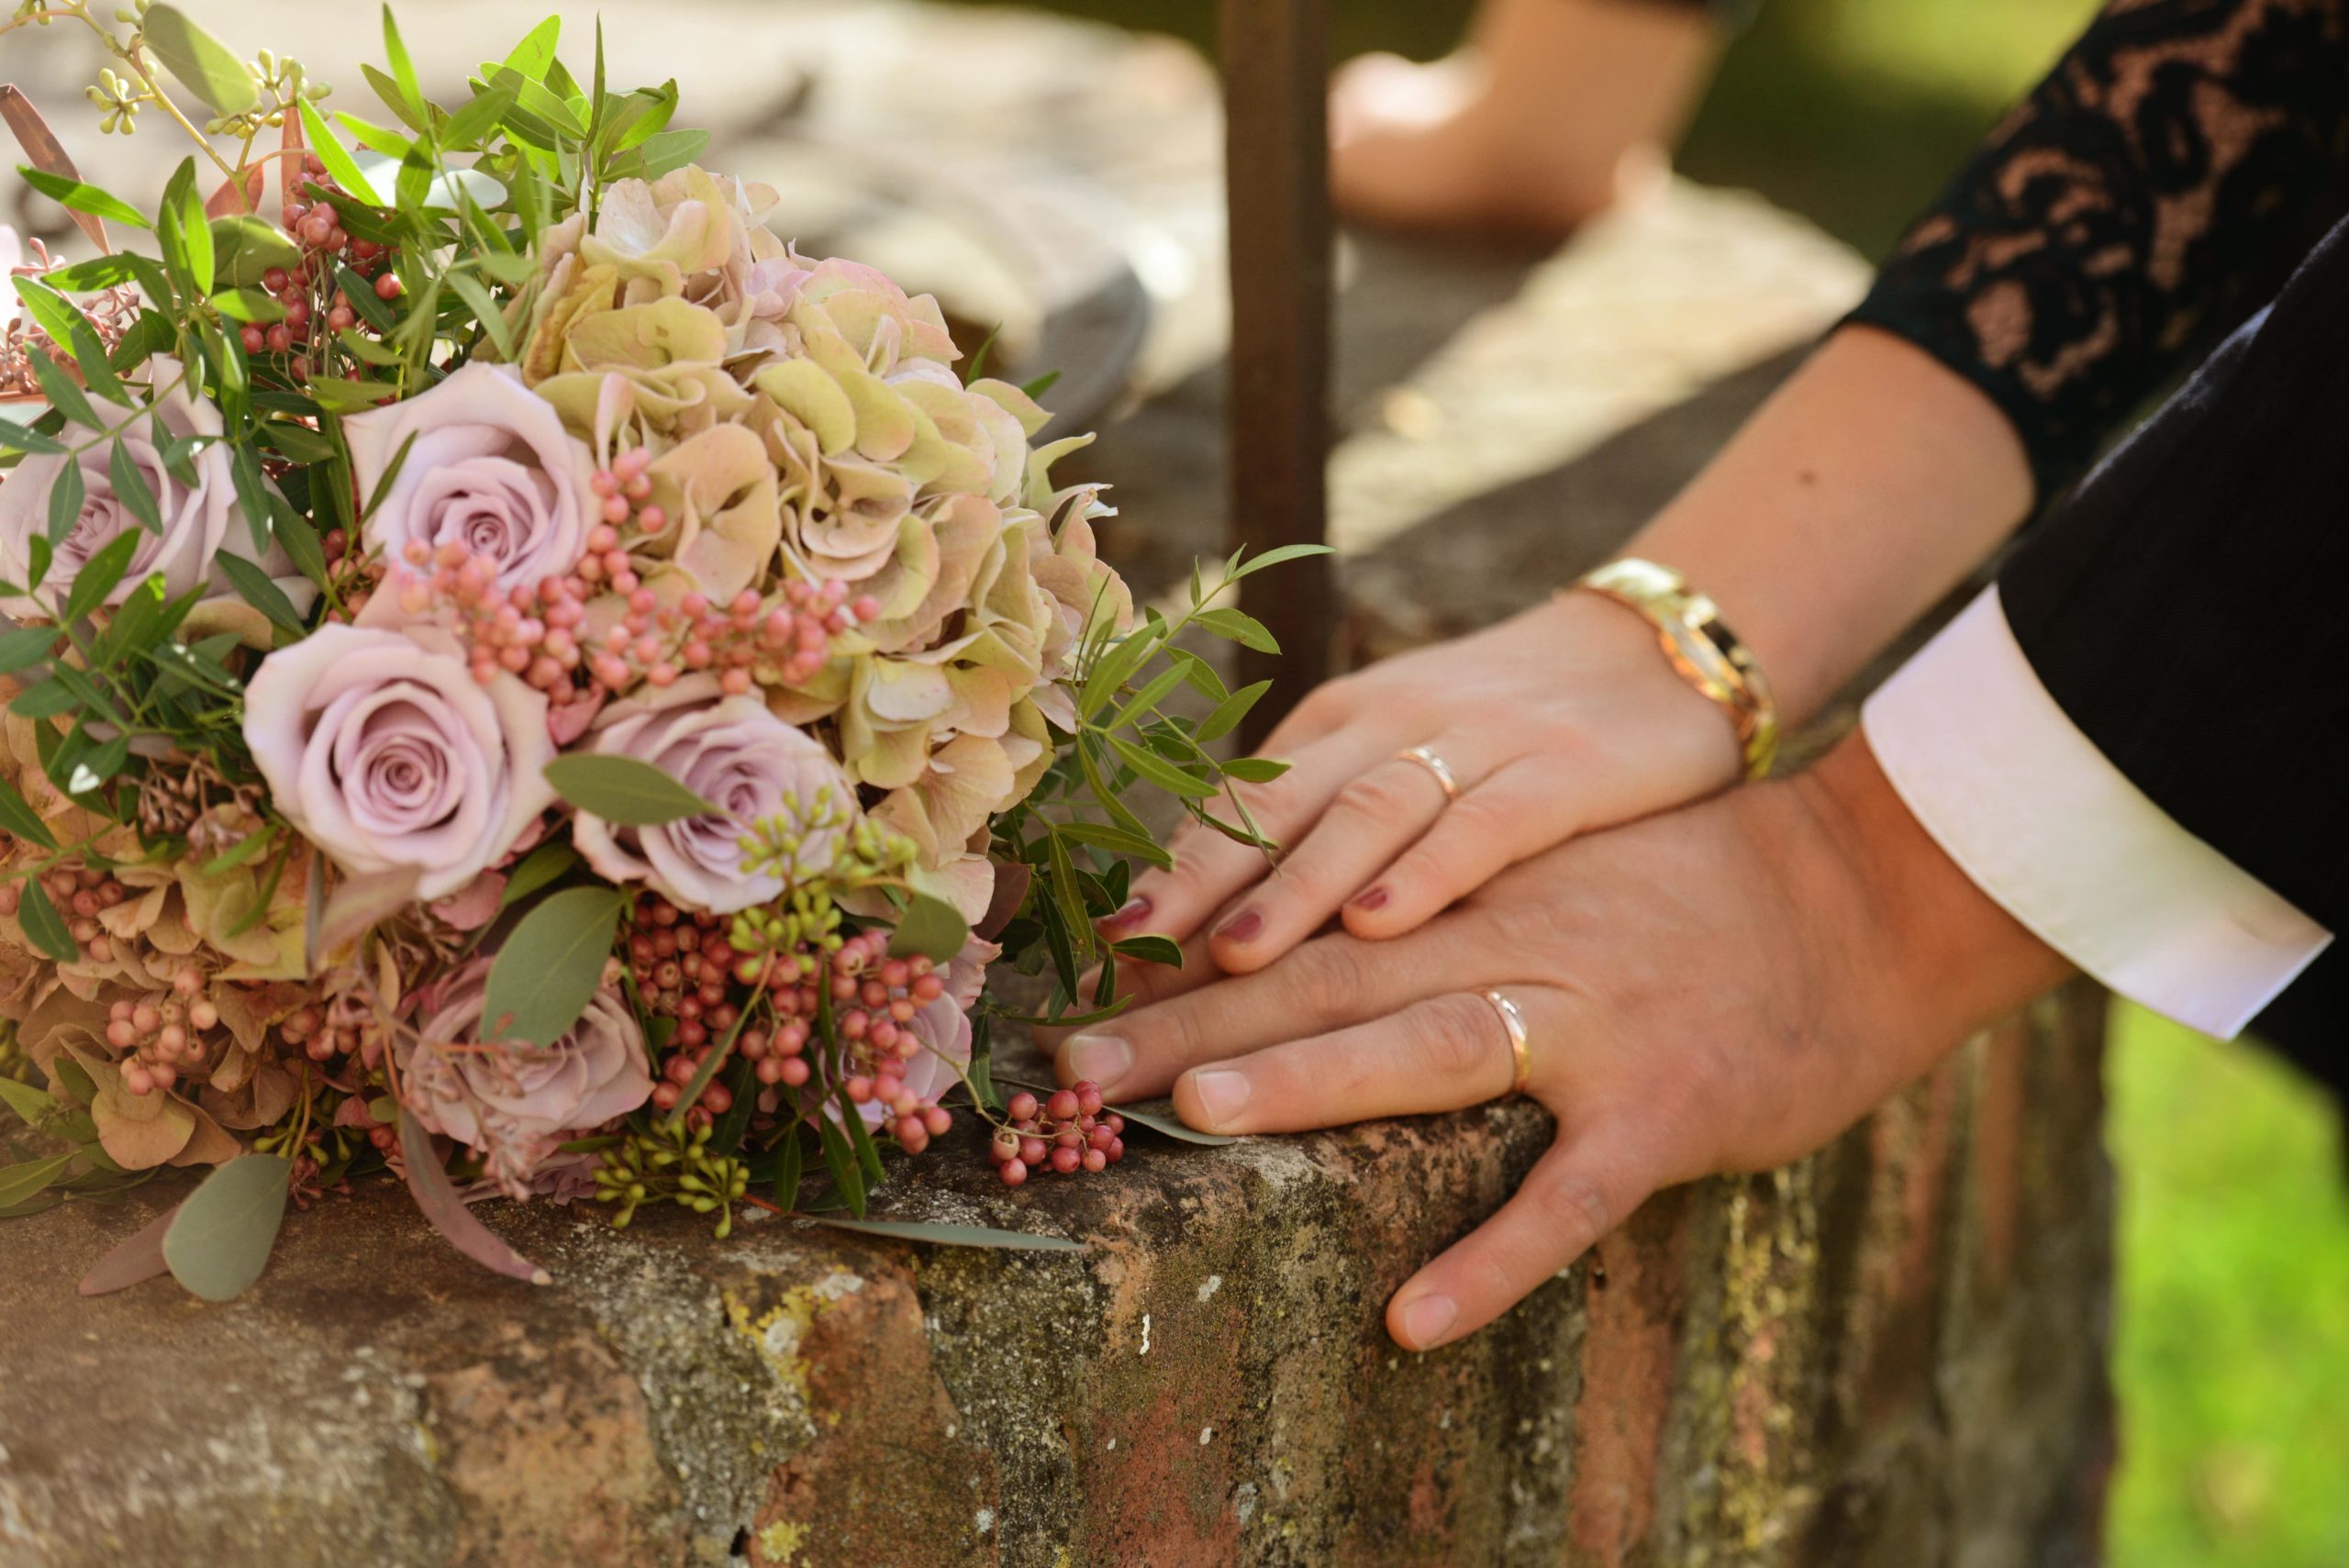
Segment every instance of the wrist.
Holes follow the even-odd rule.
[[[1827,898],[1845,910],[1842,927],[1859,941],[1864,969],[1854,974],[1872,1027],[1919,1069],[1978,1029],[2046,992],[2076,971],[1981,891],[1918,823],[1879,767],[1862,732],[1854,730],[1816,766],[1783,784],[1817,847],[1810,876],[1832,884]]]

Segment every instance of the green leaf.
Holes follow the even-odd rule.
[[[1057,368],[1044,373],[1021,385],[1019,390],[1031,400],[1040,399],[1060,380],[1063,373]]]
[[[492,1037],[552,1045],[573,1027],[599,986],[619,918],[629,901],[628,895],[609,887],[572,888],[549,895],[528,913],[507,940],[491,969],[482,1016]]]
[[[969,926],[958,911],[942,900],[922,894],[916,894],[893,931],[888,949],[889,956],[899,958],[924,956],[942,964],[961,951],[970,937]]]
[[[87,1107],[96,1098],[96,1089],[94,1082],[76,1059],[67,1052],[61,1052],[52,1058],[50,1067],[51,1093],[61,1093],[77,1106]]]
[[[290,1189],[292,1162],[280,1155],[245,1154],[217,1167],[182,1204],[162,1238],[162,1253],[173,1274],[189,1291],[209,1301],[225,1301],[243,1293],[262,1273],[282,1226]]]
[[[623,826],[653,826],[700,816],[723,816],[723,811],[655,766],[629,757],[583,754],[560,757],[546,765],[543,777],[564,799],[586,814]]]
[[[475,317],[496,349],[501,360],[510,361],[516,358],[509,329],[502,313],[479,280],[462,271],[452,271],[444,275],[444,281],[473,313]]]
[[[140,25],[145,43],[173,75],[220,116],[239,115],[258,106],[261,100],[257,85],[233,50],[169,4],[155,4],[144,13]]]
[[[1250,783],[1268,783],[1285,774],[1292,765],[1288,762],[1264,758],[1252,757],[1233,760],[1222,765],[1222,772],[1230,777]]]
[[[362,412],[399,395],[396,384],[340,378],[318,378],[306,384],[312,399],[325,411],[337,415]]]
[[[0,673],[10,673],[50,657],[60,634],[57,628],[50,627],[22,627],[0,634]]]
[[[1201,611],[1192,617],[1193,624],[1226,639],[1260,652],[1276,654],[1280,651],[1278,644],[1267,628],[1252,617],[1237,609],[1225,607]]]
[[[440,129],[439,139],[444,148],[465,149],[484,144],[516,103],[516,95],[505,88],[486,88],[456,111]]]
[[[22,894],[17,917],[28,937],[40,951],[61,963],[76,962],[81,955],[78,946],[39,879],[28,873],[20,882]]]
[[[1211,796],[1219,791],[1217,784],[1182,769],[1143,748],[1113,735],[1107,738],[1108,743],[1120,760],[1139,776],[1183,798],[1197,799]]]
[[[525,858],[509,875],[500,899],[501,911],[520,902],[559,879],[579,862],[578,854],[567,842],[551,840],[540,845]]]
[[[195,167],[193,158],[183,160],[169,180],[159,206],[158,240],[166,270],[176,288],[198,296],[210,295],[215,281],[210,264],[213,259],[208,224],[195,189]],[[204,263],[199,269],[199,254]]]
[[[6,1104],[27,1125],[37,1125],[56,1105],[55,1098],[41,1089],[0,1074],[0,1104]]]
[[[117,495],[147,531],[157,534],[162,531],[161,513],[154,494],[121,436],[117,435],[112,442],[109,459],[109,475]],[[136,536],[127,533],[119,537],[136,541]]]
[[[120,735],[91,750],[75,763],[70,773],[66,787],[69,795],[79,795],[89,794],[120,773],[128,761],[128,737]]]
[[[245,838],[202,866],[199,874],[206,878],[217,877],[250,861],[274,842],[281,830],[276,823],[269,823],[260,831],[248,834]]]
[[[17,717],[36,720],[56,717],[79,706],[82,700],[67,683],[53,678],[28,686],[9,704],[8,711]]]
[[[208,228],[214,249],[218,283],[245,288],[259,284],[271,267],[291,267],[300,260],[301,252],[278,226],[250,214],[236,214],[211,219]]]
[[[1162,671],[1121,706],[1104,728],[1115,731],[1148,714],[1175,688],[1187,679],[1187,672],[1181,664],[1175,663]]]
[[[947,1223],[840,1219],[818,1216],[815,1222],[839,1229],[896,1240],[986,1249],[1058,1251],[1083,1251],[1085,1243],[1057,1236]]]
[[[307,519],[294,512],[290,506],[276,514],[274,533],[297,568],[313,583],[323,588],[326,584],[327,566],[322,546],[316,530]]]
[[[82,619],[101,606],[127,572],[130,559],[142,541],[137,533],[128,532],[117,535],[85,562],[75,577],[61,615],[62,620],[69,626]]]
[[[863,1173],[868,1192],[882,1185],[885,1180],[885,1173],[877,1146],[857,1106],[851,1100],[843,1084],[835,1090],[834,1100],[842,1111],[844,1130]]]
[[[1301,543],[1277,547],[1248,561],[1227,574],[1226,583],[1234,583],[1265,569],[1297,560],[1333,553],[1334,546],[1319,543]]]
[[[8,1209],[31,1199],[45,1190],[60,1176],[75,1155],[70,1153],[0,1167],[0,1210]]]
[[[1194,740],[1204,745],[1220,739],[1232,730],[1271,688],[1273,682],[1266,680],[1243,687],[1219,703],[1194,732]]]
[[[429,119],[414,66],[399,33],[391,6],[386,3],[382,8],[382,28],[385,55],[400,95],[400,101],[411,113],[418,123],[429,124]]]
[[[84,325],[80,312],[57,291],[33,276],[20,274],[13,277],[14,289],[34,321],[59,345],[71,345],[76,327]]]
[[[36,350],[27,354],[44,395],[69,422],[94,430],[105,430],[106,425],[95,413],[83,392],[47,353]]]
[[[1126,1106],[1113,1106],[1106,1107],[1123,1117],[1130,1124],[1137,1124],[1175,1140],[1206,1146],[1222,1146],[1239,1141],[1237,1138],[1197,1130],[1188,1127],[1168,1110],[1143,1110]]]
[[[224,551],[216,556],[214,564],[228,577],[241,597],[280,628],[298,637],[307,629],[299,612],[262,567],[239,555]]]
[[[1149,837],[1120,828],[1091,823],[1078,822],[1056,824],[1052,831],[1070,840],[1118,854],[1130,855],[1163,869],[1173,869],[1173,855]]]
[[[60,469],[53,482],[49,500],[46,539],[53,546],[63,541],[72,529],[85,500],[85,485],[78,461],[70,461]],[[35,363],[44,362],[37,356]]]
[[[26,425],[18,424],[4,415],[0,415],[0,449],[41,455],[61,455],[67,450],[64,446],[53,439]]]
[[[1113,951],[1119,954],[1148,962],[1180,970],[1184,965],[1182,948],[1170,939],[1161,936],[1141,936],[1120,940],[1113,944]]]
[[[336,133],[306,97],[299,105],[300,117],[310,145],[328,172],[346,192],[369,206],[381,207],[385,204],[351,158]]]
[[[504,67],[513,69],[532,81],[543,81],[549,67],[554,61],[562,20],[559,15],[551,15],[541,20],[503,61]],[[491,70],[485,67],[484,75],[492,74]]]
[[[653,180],[696,161],[709,143],[711,133],[706,129],[664,130],[648,139],[635,152],[634,177]]]
[[[27,183],[69,208],[143,229],[152,228],[146,217],[128,203],[97,187],[75,179],[27,165],[19,165],[17,171]],[[104,284],[85,284],[77,279],[66,287],[107,286]],[[81,267],[94,266],[95,262],[83,262]]]
[[[1158,643],[1159,632],[1157,627],[1145,625],[1095,659],[1080,692],[1077,706],[1080,717],[1089,719],[1108,705],[1130,675]]]
[[[54,268],[41,275],[42,282],[64,293],[91,292],[128,283],[136,276],[136,258],[122,253],[95,257],[69,265]]]
[[[834,1181],[837,1193],[852,1214],[861,1218],[864,1211],[866,1191],[863,1173],[847,1135],[832,1118],[818,1112],[812,1118],[818,1132],[824,1162]],[[848,1106],[847,1115],[853,1119],[857,1113],[852,1104]]]
[[[286,314],[284,305],[262,292],[253,289],[230,289],[213,295],[209,302],[221,316],[230,320],[246,324],[265,325],[283,320]]]

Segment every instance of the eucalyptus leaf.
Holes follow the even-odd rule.
[[[632,758],[579,753],[560,757],[546,765],[542,775],[562,797],[586,814],[623,826],[655,826],[694,817],[722,815],[722,810],[656,766]]]
[[[405,1108],[399,1114],[399,1137],[407,1184],[419,1209],[430,1224],[458,1250],[501,1274],[541,1285],[551,1283],[548,1273],[489,1230],[463,1202],[449,1178],[441,1156],[434,1148],[430,1136]]]
[[[484,999],[483,1022],[489,1037],[551,1045],[570,1030],[597,990],[628,895],[612,888],[590,885],[552,893],[530,909],[507,939],[492,966]]]
[[[939,1222],[914,1222],[871,1219],[843,1219],[813,1216],[814,1222],[842,1229],[895,1240],[985,1249],[1054,1251],[1084,1251],[1084,1243],[1058,1236]]]
[[[255,1153],[239,1156],[216,1168],[181,1205],[162,1236],[162,1255],[172,1273],[191,1293],[217,1303],[242,1294],[262,1273],[282,1225],[290,1188],[292,1163],[283,1156]]]
[[[176,1207],[164,1212],[107,1252],[77,1284],[78,1294],[87,1296],[108,1294],[167,1273],[169,1265],[162,1250],[162,1241],[177,1214]]]
[[[1111,1106],[1107,1108],[1121,1116],[1130,1124],[1140,1125],[1162,1135],[1180,1141],[1204,1146],[1220,1146],[1241,1141],[1234,1137],[1200,1131],[1188,1127],[1168,1109],[1140,1109],[1126,1106]]]
[[[235,52],[171,4],[155,4],[145,12],[139,23],[145,44],[174,76],[221,116],[239,115],[260,105],[259,88]]]
[[[916,894],[893,931],[888,948],[889,956],[896,958],[924,956],[943,964],[961,951],[969,940],[970,927],[954,906],[929,895]]]

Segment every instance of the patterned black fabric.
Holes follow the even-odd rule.
[[[2340,210],[2349,100],[2349,0],[2112,0],[2041,84],[2004,121],[1903,240],[1853,318],[1910,339],[1982,388],[2008,415],[2023,439],[2044,494],[2072,478],[2118,421],[2271,294]]]

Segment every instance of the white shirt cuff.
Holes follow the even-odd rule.
[[[2327,946],[2332,934],[2165,814],[2103,755],[2047,693],[2012,634],[1993,585],[1867,700],[1862,723],[1877,762],[1916,819],[1979,888],[2032,932],[2114,992],[2197,1029],[2223,1038],[2237,1034]]]

